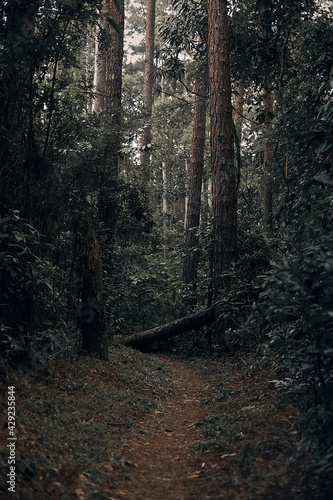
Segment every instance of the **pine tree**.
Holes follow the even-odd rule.
[[[154,68],[154,49],[155,27],[155,8],[156,0],[147,0],[146,38],[145,53],[144,78],[144,87],[143,91],[144,99],[143,110],[145,123],[143,128],[143,132],[141,140],[141,145],[142,149],[140,159],[141,160],[142,174],[141,182],[144,187],[150,179],[150,166],[149,168],[150,155],[145,148],[150,145],[152,139],[151,126],[151,119],[153,100]]]
[[[236,261],[237,251],[237,200],[236,171],[234,161],[234,142],[231,97],[230,62],[228,32],[227,0],[208,0],[208,50],[209,72],[209,88],[211,131],[211,154],[213,189],[214,243],[214,278],[215,300],[219,299],[224,290],[228,289],[229,284],[226,274],[231,268],[232,263]],[[223,336],[226,343],[230,345],[226,331],[227,325],[223,325],[223,320],[217,307],[217,318],[216,325],[218,338]]]
[[[198,231],[200,219],[201,201],[202,178],[204,163],[205,133],[206,129],[207,81],[207,61],[200,63],[196,76],[195,89],[195,96],[193,126],[192,147],[192,151],[190,171],[186,221],[185,222],[185,252],[183,264],[183,281],[187,284],[192,284],[194,288],[197,272],[197,259]]]

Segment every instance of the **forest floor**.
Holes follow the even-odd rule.
[[[277,377],[271,366],[255,365],[253,357],[241,355],[230,357],[188,357],[188,351],[171,355],[150,355],[122,347],[113,347],[109,362],[83,357],[67,360],[59,358],[50,362],[41,369],[23,373],[14,373],[2,365],[0,373],[1,387],[4,397],[1,402],[0,441],[1,494],[6,498],[33,500],[53,499],[58,500],[190,500],[245,499],[327,499],[333,497],[332,478],[311,471],[311,455],[298,453],[300,427],[302,423],[302,404],[295,395],[279,390],[274,382]],[[6,390],[10,385],[15,385],[16,408],[15,493],[8,492],[7,478],[9,450],[6,446],[8,435]]]

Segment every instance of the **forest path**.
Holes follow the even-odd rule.
[[[172,370],[174,377],[172,387],[174,394],[168,398],[130,433],[121,451],[126,461],[134,462],[131,468],[126,468],[126,475],[120,470],[117,486],[112,495],[112,500],[197,500],[204,497],[206,478],[203,472],[203,466],[199,454],[190,449],[192,445],[203,440],[198,423],[207,415],[208,411],[202,403],[202,399],[209,395],[209,387],[202,381],[194,370],[186,366],[184,362],[167,358],[157,358]]]

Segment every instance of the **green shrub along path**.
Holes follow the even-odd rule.
[[[20,374],[12,372],[2,365],[1,376],[3,393],[9,385],[15,385],[17,410],[16,489],[10,498],[25,499],[106,499],[185,500],[282,498],[286,499],[329,498],[332,493],[332,480],[327,468],[311,468],[311,453],[300,452],[299,430],[304,420],[301,394],[290,395],[287,389],[283,389],[271,364],[255,365],[252,358],[239,355],[208,358],[188,356],[189,352],[178,350],[178,355],[157,355],[143,354],[127,347],[113,347],[108,362],[86,357],[70,359],[53,359],[42,370]],[[6,447],[7,429],[7,406],[2,402],[1,423],[1,495],[8,495],[6,483],[8,451]]]

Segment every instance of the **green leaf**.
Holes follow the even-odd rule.
[[[331,145],[326,142],[328,141],[325,141],[315,148],[315,153],[319,155],[331,148]]]
[[[323,172],[314,177],[314,181],[315,179],[316,181],[324,184],[333,185],[333,179],[326,173]]]

